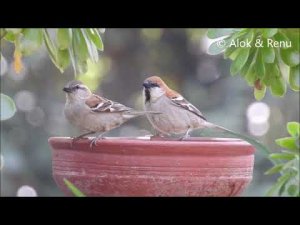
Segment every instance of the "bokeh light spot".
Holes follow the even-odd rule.
[[[35,105],[35,101],[36,103],[35,97],[31,92],[24,90],[20,91],[15,95],[15,102],[18,109],[25,112],[33,110],[33,109]]]
[[[251,134],[255,136],[261,136],[265,135],[268,131],[270,126],[268,120],[267,122],[257,123],[252,122],[248,122],[248,129]]]
[[[1,61],[0,68],[0,75],[3,76],[7,71],[8,67],[7,62],[4,56],[1,55],[0,58],[0,63]]]
[[[269,123],[270,111],[270,107],[266,104],[262,102],[254,102],[248,106],[247,112],[248,124],[248,131],[253,135],[257,136],[261,136],[265,135],[268,131],[270,126]]]
[[[35,197],[37,196],[37,192],[36,191],[33,187],[27,185],[23,185],[25,186],[22,186],[18,189],[17,194],[18,197]]]
[[[247,113],[247,117],[249,121],[257,123],[260,123],[268,121],[270,114],[270,108],[266,103],[260,102],[254,102],[248,106]]]
[[[2,170],[4,166],[4,158],[0,153],[0,170]]]
[[[35,108],[27,113],[26,118],[27,122],[33,126],[37,127],[42,125],[44,121],[45,115],[44,111],[39,107],[35,107]]]

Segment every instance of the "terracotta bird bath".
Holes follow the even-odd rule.
[[[84,139],[77,141],[71,149],[71,138],[53,137],[49,139],[52,150],[52,159],[53,177],[59,188],[68,196],[73,195],[64,183],[64,177],[70,181],[87,196],[237,196],[243,192],[252,179],[254,160],[254,147],[240,139],[220,138],[190,138],[183,141],[143,138],[108,138],[97,142],[97,146],[92,149],[89,148],[90,140]]]

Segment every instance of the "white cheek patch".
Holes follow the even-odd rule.
[[[151,100],[155,100],[162,96],[164,93],[164,92],[161,88],[157,87],[154,87],[150,89],[151,95]]]

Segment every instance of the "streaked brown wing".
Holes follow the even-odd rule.
[[[86,101],[86,104],[90,107],[93,112],[122,112],[127,111],[132,109],[121,104],[96,95],[94,95]]]
[[[174,103],[174,104],[191,112],[198,116],[204,120],[206,120],[206,119],[203,115],[195,106],[190,103],[185,99],[181,96],[177,96],[179,97],[175,97],[170,100]]]

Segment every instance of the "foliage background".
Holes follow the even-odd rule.
[[[289,136],[285,128],[288,121],[299,121],[299,94],[288,89],[285,98],[275,98],[268,92],[262,101],[270,108],[270,115],[264,127],[250,125],[251,114],[247,116],[247,109],[253,103],[257,102],[253,95],[253,89],[249,87],[244,79],[239,76],[234,77],[230,76],[230,66],[232,62],[228,59],[224,60],[222,55],[211,56],[206,53],[211,41],[206,38],[207,29],[107,29],[102,36],[104,47],[104,51],[100,53],[100,61],[95,65],[89,62],[88,73],[76,77],[87,83],[95,92],[113,100],[118,101],[135,108],[142,109],[141,84],[145,78],[151,75],[160,75],[175,89],[182,93],[185,97],[202,111],[210,121],[241,133],[252,135],[261,133],[257,138],[275,152],[281,149],[275,144],[274,139]],[[47,142],[48,138],[52,136],[72,136],[80,133],[77,129],[70,125],[63,116],[63,110],[65,98],[62,88],[68,81],[74,79],[74,73],[71,65],[62,75],[49,59],[45,46],[32,56],[23,57],[24,70],[20,74],[16,74],[13,69],[13,45],[6,42],[1,42],[1,52],[3,56],[1,60],[1,92],[13,98],[16,102],[17,112],[11,119],[1,122],[1,154],[4,160],[4,164],[1,172],[1,196],[15,196],[20,186],[28,185],[34,188],[39,196],[63,196],[51,177],[51,151]],[[267,191],[276,180],[279,175],[267,176],[263,173],[273,165],[269,160],[256,153],[254,177],[244,196],[264,196]],[[110,132],[108,136],[132,136],[148,134],[151,130],[150,124],[142,118],[137,118]],[[256,105],[256,115],[260,107]],[[193,133],[198,136],[198,131]]]

